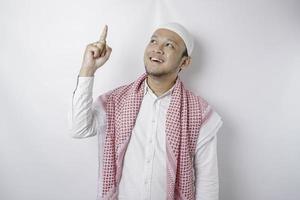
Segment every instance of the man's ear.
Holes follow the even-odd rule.
[[[192,60],[191,56],[187,56],[189,57],[184,57],[182,62],[180,66],[181,69],[185,69],[186,68],[191,64]]]

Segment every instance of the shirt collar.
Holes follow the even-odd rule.
[[[156,96],[156,95],[149,86],[147,82],[147,78],[143,81],[145,81],[144,90],[144,97],[148,92],[150,93],[156,97],[157,98],[162,98],[162,97],[171,95],[172,92],[175,86],[175,84],[167,91],[161,95],[160,96]]]

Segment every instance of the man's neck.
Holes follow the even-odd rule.
[[[146,80],[148,85],[155,94],[156,96],[160,96],[170,89],[176,82],[177,76],[175,77],[158,77],[154,77],[150,75],[148,75]]]

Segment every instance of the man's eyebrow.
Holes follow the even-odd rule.
[[[174,40],[168,39],[168,41],[170,41],[176,44],[177,45],[178,45]]]
[[[178,46],[179,46],[179,44],[173,40],[171,39],[167,39],[167,41],[174,43]],[[155,34],[150,37],[152,38],[157,38],[157,34],[156,36]]]
[[[173,40],[170,39],[166,40],[173,43],[177,46],[179,46],[179,44]]]

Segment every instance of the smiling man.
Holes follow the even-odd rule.
[[[73,93],[72,104],[69,114],[69,126],[72,137],[77,138],[84,138],[98,135],[99,143],[99,175],[97,199],[122,199],[131,200],[150,199],[154,200],[177,199],[218,200],[219,188],[217,153],[217,133],[223,122],[220,116],[207,101],[185,88],[179,77],[180,71],[185,69],[191,64],[191,55],[193,48],[193,39],[190,33],[182,25],[172,22],[158,26],[153,33],[145,49],[144,58],[145,72],[134,81],[128,84],[121,86],[101,95],[93,102],[92,94],[94,77],[94,73],[109,59],[112,49],[106,44],[107,26],[103,30],[99,41],[89,44],[86,48],[82,65],[77,80],[76,88]]]
[[[160,95],[169,88],[174,85],[175,81],[180,70],[187,67],[191,61],[191,57],[187,55],[187,49],[185,43],[182,38],[178,35],[179,29],[181,33],[185,31],[179,24],[171,23],[173,24],[166,24],[158,27],[151,38],[151,39],[145,50],[144,59],[145,66],[146,72],[148,76],[147,80],[150,87],[154,92],[155,94]],[[176,32],[170,30],[175,29],[176,27]],[[187,31],[186,33],[185,32],[188,38]]]

